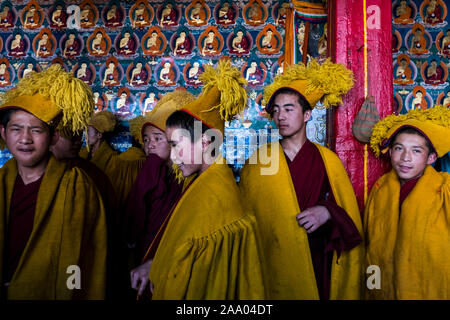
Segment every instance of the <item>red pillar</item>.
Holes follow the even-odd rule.
[[[352,134],[352,123],[365,98],[364,27],[364,9],[367,13],[367,39],[366,43],[368,62],[368,92],[374,96],[381,119],[392,113],[393,104],[392,61],[392,29],[391,0],[366,0],[366,10],[363,0],[334,0],[330,2],[331,40],[331,55],[335,62],[342,63],[353,71],[355,78],[355,85],[344,98],[343,104],[335,109],[334,136],[332,140],[336,152],[342,161],[349,175],[355,191],[360,209],[364,208],[364,190],[366,185],[368,194],[375,181],[388,170],[388,161],[376,159],[368,145],[367,167],[366,176],[364,172],[365,155],[364,144],[355,139]]]

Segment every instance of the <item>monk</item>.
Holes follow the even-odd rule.
[[[244,212],[236,183],[232,172],[220,156],[218,148],[222,142],[225,127],[224,122],[229,120],[235,113],[242,112],[246,104],[247,96],[242,86],[246,83],[237,68],[232,67],[230,60],[219,60],[217,71],[207,65],[201,79],[204,84],[202,95],[196,100],[186,105],[180,110],[176,111],[167,119],[165,132],[171,146],[171,159],[178,167],[184,177],[192,179],[161,228],[162,236],[157,235],[148,252],[156,251],[150,270],[150,279],[153,290],[153,299],[264,299],[265,295],[258,246],[258,232],[255,220]]]
[[[120,255],[118,239],[119,234],[117,228],[118,223],[116,209],[116,198],[114,189],[109,179],[104,172],[91,162],[79,157],[79,152],[82,146],[82,132],[72,133],[67,126],[58,128],[59,138],[55,144],[50,146],[50,151],[56,159],[67,163],[70,168],[78,168],[84,171],[92,180],[95,184],[101,195],[105,208],[108,237],[107,291],[106,298],[108,299],[120,296],[124,287],[125,264],[123,259],[119,259]],[[118,276],[122,276],[122,288],[117,286],[118,280]]]
[[[122,211],[129,193],[139,171],[142,167],[146,159],[143,150],[131,146],[127,151],[119,154],[117,151],[113,150],[107,141],[114,133],[117,123],[113,113],[108,110],[104,110],[94,114],[88,123],[87,130],[87,144],[90,149],[82,148],[80,152],[80,157],[89,160],[102,170],[109,178],[115,190],[118,212]]]
[[[92,92],[89,87],[69,73],[64,72],[59,65],[53,65],[41,73],[33,73],[19,81],[17,89],[6,92],[2,97],[3,103],[0,107],[1,119],[1,136],[13,156],[0,170],[0,230],[3,235],[0,239],[1,263],[0,277],[2,288],[1,295],[6,299],[36,300],[59,299],[105,299],[106,273],[107,240],[105,208],[101,195],[94,183],[82,170],[56,160],[48,149],[57,142],[58,138],[55,128],[61,116],[63,122],[70,123],[70,131],[82,130],[93,108]],[[78,280],[67,279],[73,272],[80,274]],[[54,96],[51,92],[58,92],[59,96]],[[42,105],[47,105],[44,113]]]
[[[412,110],[401,116],[392,115],[385,118],[374,126],[370,145],[377,155],[389,154],[392,170],[380,177],[373,186],[366,204],[364,215],[364,227],[366,238],[366,266],[377,265],[379,283],[368,281],[371,285],[366,288],[366,298],[373,299],[427,300],[450,299],[450,288],[448,276],[450,272],[450,263],[448,255],[450,239],[450,228],[448,216],[450,212],[450,175],[446,172],[437,172],[432,165],[438,157],[442,157],[450,151],[450,129],[446,121],[450,116],[450,109],[444,106],[436,106],[425,110]]]
[[[258,158],[258,153],[254,154],[242,169],[240,187],[246,210],[253,213],[261,229],[264,274],[271,275],[266,278],[269,299],[361,299],[361,269],[363,254],[361,217],[351,183],[339,158],[329,149],[311,142],[306,138],[306,122],[311,118],[311,111],[319,99],[325,98],[330,94],[339,102],[339,97],[353,86],[352,73],[343,66],[326,61],[321,66],[313,59],[306,68],[302,63],[285,69],[284,74],[277,77],[272,84],[265,88],[264,99],[267,103],[266,110],[272,117],[282,137],[281,142],[270,143],[261,147],[259,154],[270,154],[271,159]],[[326,78],[316,76],[325,73],[329,74]]]
[[[172,168],[172,162],[170,158],[170,148],[165,133],[167,117],[182,106],[194,100],[193,95],[184,90],[176,90],[165,95],[155,106],[152,112],[146,116],[141,130],[142,138],[147,159],[137,178],[130,192],[126,213],[127,242],[129,247],[134,247],[135,251],[133,269],[130,274],[132,288],[138,291],[138,296],[142,296],[144,290],[148,291],[148,276],[151,264],[154,257],[154,251],[146,255],[147,251],[168,215],[181,194],[182,185]]]

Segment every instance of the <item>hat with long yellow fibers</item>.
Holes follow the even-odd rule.
[[[242,76],[238,68],[232,65],[229,58],[225,57],[219,60],[215,68],[209,65],[205,66],[204,71],[199,77],[203,84],[202,92],[196,100],[184,106],[181,110],[188,113],[197,119],[202,121],[206,126],[219,130],[224,137],[225,125],[225,121],[231,121],[233,116],[243,111],[247,103],[247,94],[244,88],[247,82]]]
[[[91,118],[88,123],[88,125],[94,127],[98,132],[102,133],[106,133],[114,131],[115,127],[116,127],[117,121],[114,115],[111,111],[107,110],[103,110],[94,114]]]
[[[88,120],[94,109],[93,93],[89,86],[72,74],[63,70],[60,65],[54,64],[45,70],[40,72],[33,72],[20,80],[15,88],[4,93],[0,97],[1,102],[0,111],[11,109],[20,109],[32,114],[48,125],[56,128],[59,125],[74,133],[85,130]],[[4,145],[0,138],[0,144]]]
[[[145,129],[148,125],[152,125],[165,133],[166,127],[166,121],[171,114],[176,111],[181,109],[184,106],[191,103],[195,100],[195,96],[183,88],[180,87],[173,91],[166,94],[159,100],[151,111],[145,115],[145,118],[140,129],[141,138]]]
[[[328,59],[320,65],[315,59],[311,59],[306,66],[302,63],[291,65],[286,67],[282,74],[276,76],[272,84],[264,88],[263,105],[266,105],[266,110],[269,115],[273,112],[273,104],[277,93],[284,88],[288,88],[294,90],[306,99],[313,109],[320,100],[326,108],[332,106],[342,103],[342,95],[346,94],[354,85],[353,73],[342,64],[332,62]]]
[[[436,152],[439,158],[450,151],[450,122],[450,109],[441,105],[437,105],[432,108],[426,109],[420,109],[410,110],[407,114],[399,115],[389,115],[377,123],[374,127],[370,142],[372,148],[378,157],[381,153],[386,153],[389,147],[390,141],[397,133],[401,129],[405,127],[410,127],[415,129],[422,133],[429,141],[432,145]]]

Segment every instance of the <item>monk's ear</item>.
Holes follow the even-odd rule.
[[[433,152],[429,154],[427,160],[427,165],[431,165],[432,164],[436,161],[437,157],[436,153],[434,152]]]
[[[308,110],[304,112],[304,122],[306,122],[310,120],[311,116],[312,110]]]
[[[6,141],[6,131],[4,125],[1,124],[0,127],[0,133],[3,140]]]
[[[51,144],[51,146],[55,145],[58,141],[60,137],[60,132],[59,130],[55,130],[51,138],[50,146]]]

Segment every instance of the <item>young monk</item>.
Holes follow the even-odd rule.
[[[142,149],[132,146],[126,151],[122,153],[117,152],[109,145],[108,140],[114,133],[117,124],[117,120],[112,112],[108,110],[104,110],[94,114],[88,123],[86,135],[88,148],[83,148],[80,152],[81,157],[91,161],[107,175],[113,185],[117,199],[118,212],[122,211],[125,205],[128,194],[134,182],[139,171],[142,167],[146,159]]]
[[[273,83],[265,88],[264,99],[267,103],[266,110],[272,117],[281,135],[281,141],[264,145],[251,158],[241,171],[240,186],[246,209],[254,214],[261,230],[264,259],[264,265],[270,299],[359,299],[361,294],[361,270],[363,255],[361,217],[351,183],[341,162],[335,153],[320,145],[310,142],[306,135],[306,125],[317,102],[321,99],[326,107],[341,102],[340,96],[348,91],[353,85],[352,73],[342,65],[327,61],[320,65],[313,59],[307,66],[301,64],[292,66],[286,69],[283,74],[276,77]],[[257,155],[266,154],[271,156],[270,163]],[[266,172],[271,165],[273,170]]]
[[[158,234],[150,247],[150,253],[156,246],[156,253],[150,269],[150,280],[154,288],[153,299],[261,299],[265,298],[257,239],[257,229],[255,221],[243,211],[238,189],[231,169],[224,162],[217,147],[222,143],[224,131],[224,121],[230,120],[232,116],[242,111],[246,103],[246,92],[242,87],[245,83],[238,69],[232,66],[230,60],[219,60],[216,72],[210,65],[201,76],[204,84],[202,94],[198,99],[172,114],[166,122],[166,135],[171,145],[171,159],[180,169],[184,177],[189,177],[193,180],[184,192],[161,229],[165,231],[160,239]]]
[[[377,266],[380,273],[375,275],[380,279],[379,286],[367,286],[366,297],[370,299],[446,299],[450,299],[450,260],[448,254],[450,247],[450,175],[446,172],[437,172],[431,165],[435,160],[450,151],[450,109],[443,106],[437,106],[424,110],[411,110],[405,115],[391,115],[378,122],[374,127],[370,145],[378,156],[381,152],[389,155],[393,169],[377,180],[370,193],[364,213],[364,228],[366,236],[366,266]]]
[[[148,278],[150,267],[154,252],[146,255],[148,249],[164,221],[181,194],[182,186],[172,168],[172,162],[170,158],[170,147],[165,134],[167,118],[175,111],[195,99],[193,95],[184,89],[178,89],[165,95],[146,116],[140,130],[141,137],[147,157],[145,164],[139,173],[129,195],[126,216],[127,241],[128,247],[134,248],[133,270],[131,272],[131,287],[138,291],[140,297],[148,285]]]
[[[17,88],[3,94],[0,109],[1,123],[0,127],[1,137],[13,156],[0,170],[0,262],[1,295],[9,299],[101,299],[105,298],[107,241],[105,210],[101,195],[93,182],[82,170],[55,159],[48,149],[59,140],[55,129],[59,121],[73,132],[84,130],[89,116],[94,110],[92,93],[89,87],[70,73],[64,72],[59,65],[53,65],[43,72],[33,73],[19,81]]]

